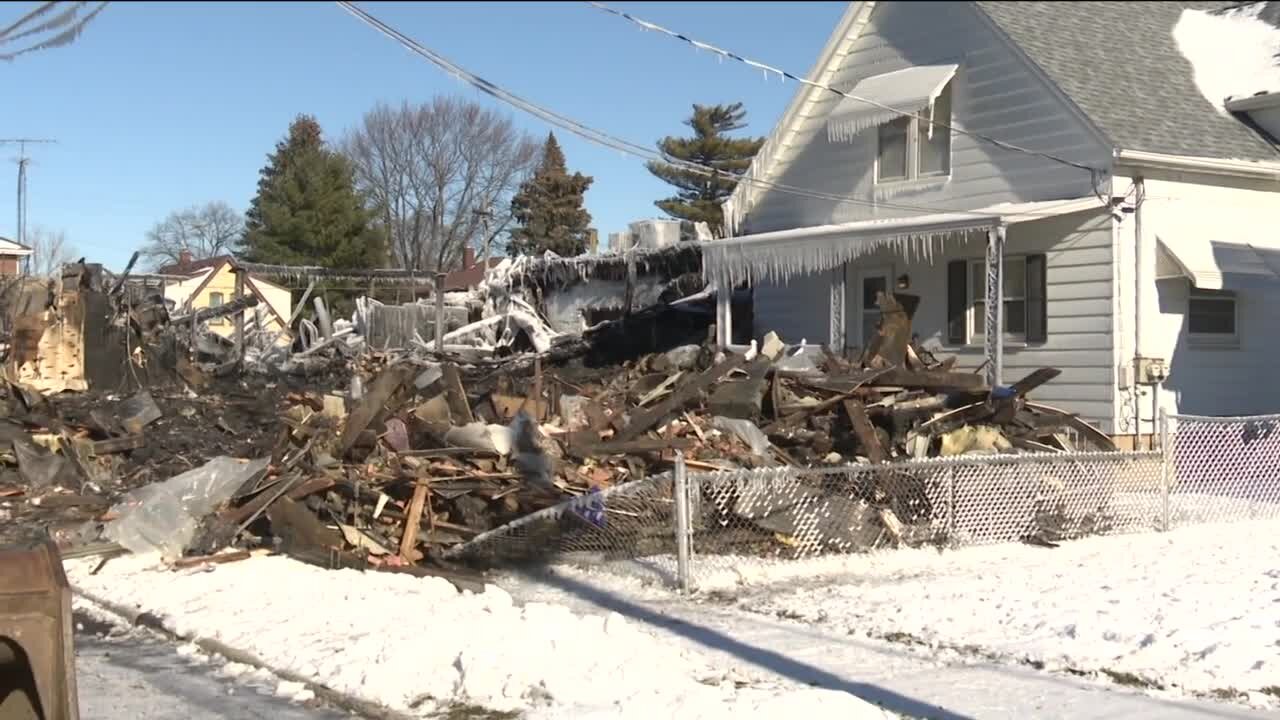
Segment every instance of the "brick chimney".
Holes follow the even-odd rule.
[[[474,266],[476,262],[474,249],[470,245],[464,246],[462,269],[464,271],[469,270]]]
[[[189,266],[193,263],[193,258],[189,250],[184,249],[180,251],[178,263],[179,266],[184,268]]]

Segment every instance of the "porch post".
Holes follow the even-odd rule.
[[[716,340],[717,350],[725,350],[731,345],[732,337],[732,300],[733,290],[732,285],[721,279],[716,282]]]
[[[985,357],[988,362],[987,369],[988,384],[993,388],[1002,383],[1003,357],[1003,259],[1006,236],[1006,227],[1002,225],[988,231],[985,263],[986,269],[985,308],[984,328],[985,338]]]
[[[832,352],[844,356],[847,340],[846,296],[847,262],[832,271],[830,299],[830,331],[829,346]]]

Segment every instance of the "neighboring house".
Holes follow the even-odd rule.
[[[1155,409],[1214,415],[1280,412],[1280,386],[1271,375],[1280,353],[1280,184],[1280,67],[1280,2],[1226,10],[1236,3],[1028,2],[853,2],[822,51],[809,80],[855,95],[860,101],[802,85],[747,174],[754,182],[742,182],[724,208],[733,237],[705,245],[704,266],[709,279],[755,286],[755,336],[774,329],[789,341],[816,341],[856,350],[875,331],[877,291],[893,290],[919,296],[912,327],[926,345],[959,357],[959,367],[975,368],[990,357],[1006,385],[1042,366],[1061,368],[1060,377],[1035,391],[1034,399],[1077,413],[1116,435],[1154,430]],[[1135,380],[1136,355],[1168,361],[1170,370],[1157,399]],[[986,307],[1003,308],[1001,342],[986,343]],[[1003,271],[1003,304],[991,304],[985,283],[988,267]],[[932,118],[949,128],[885,110],[883,106]],[[1010,151],[976,135],[1021,148]]]
[[[22,262],[32,254],[32,249],[8,238],[0,237],[0,277],[20,275],[22,271]]]
[[[165,299],[174,302],[177,312],[216,307],[235,299],[235,260],[230,255],[194,260],[185,252],[179,262],[158,269],[157,274],[180,279],[168,282],[165,287]],[[258,296],[260,304],[244,313],[246,324],[259,315],[266,329],[274,331],[285,328],[292,313],[292,297],[289,289],[252,275],[245,275],[244,291]],[[209,321],[210,330],[222,336],[231,337],[234,332],[234,319],[230,316]],[[288,342],[288,336],[282,336],[281,342]]]

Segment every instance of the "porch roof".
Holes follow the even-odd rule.
[[[814,226],[716,240],[703,244],[703,272],[709,280],[732,284],[764,280],[785,281],[793,276],[829,270],[885,247],[895,247],[904,255],[914,254],[930,260],[936,244],[1000,226],[1043,219],[1093,209],[1101,209],[1100,201],[1093,196],[1063,200],[998,204],[971,211],[942,212],[903,218],[866,220],[832,225]]]

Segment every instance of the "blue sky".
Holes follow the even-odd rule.
[[[29,54],[0,67],[0,95],[7,100],[0,116],[0,137],[53,137],[59,144],[33,147],[29,181],[28,225],[67,231],[68,238],[88,259],[120,268],[153,224],[174,210],[220,199],[243,211],[254,193],[259,168],[296,113],[314,113],[330,138],[337,138],[377,102],[424,101],[437,94],[459,94],[488,107],[500,104],[451,78],[330,3],[115,3],[107,8],[72,46]],[[457,63],[517,93],[585,123],[645,145],[666,134],[682,134],[692,103],[745,102],[751,134],[766,135],[795,90],[795,85],[716,57],[576,2],[528,3],[366,2],[361,7]],[[821,2],[680,3],[615,3],[613,7],[796,73],[806,73],[846,4]],[[587,202],[602,237],[636,219],[661,215],[651,203],[669,191],[636,160],[557,131],[571,168],[595,177]],[[0,236],[13,237],[15,228],[16,147],[3,145],[0,169]],[[541,137],[550,128],[539,120],[505,107],[521,127]],[[0,25],[10,23],[37,3],[0,4]]]

